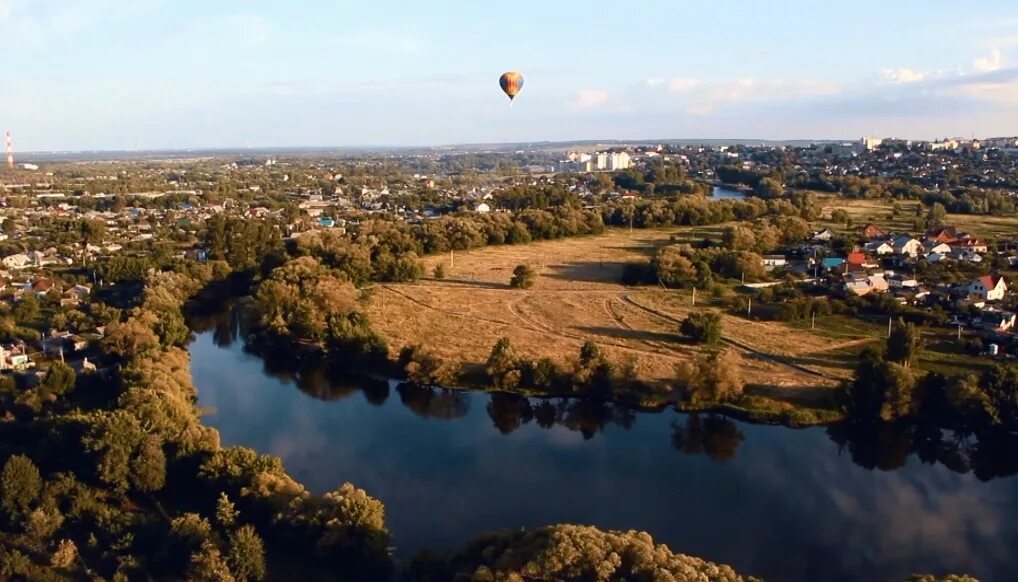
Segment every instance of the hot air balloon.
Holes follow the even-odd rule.
[[[512,71],[504,73],[500,78],[499,83],[501,88],[510,99],[511,102],[522,88],[524,81],[523,76],[517,72]]]

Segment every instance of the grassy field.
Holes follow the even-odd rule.
[[[612,230],[603,235],[513,246],[498,246],[423,259],[428,276],[437,263],[445,264],[446,279],[404,284],[388,284],[377,287],[367,308],[374,326],[389,342],[393,352],[405,345],[425,344],[443,356],[470,365],[482,365],[498,337],[508,337],[520,354],[533,358],[548,356],[565,365],[575,357],[584,341],[591,340],[602,346],[615,361],[634,360],[640,377],[664,387],[672,381],[676,364],[702,351],[700,347],[688,344],[677,332],[677,323],[693,309],[690,292],[648,287],[626,287],[618,282],[626,262],[647,261],[658,247],[672,240],[697,240],[719,234],[720,226],[653,230]],[[776,323],[748,321],[725,315],[725,342],[738,355],[740,372],[749,386],[746,392],[779,401],[820,405],[830,401],[831,388],[848,375],[846,367],[832,364],[825,355],[861,338],[837,336]],[[511,289],[508,284],[514,266],[525,263],[533,266],[541,273],[536,286],[527,290]],[[698,298],[696,309],[704,309],[708,298]]]
[[[907,232],[918,234],[914,228],[914,220],[918,217],[925,216],[925,208],[917,215],[922,203],[916,201],[858,200],[825,195],[822,199],[822,205],[820,226],[839,232],[845,232],[844,224],[835,223],[830,220],[831,214],[835,209],[843,209],[851,216],[854,228],[859,228],[871,222],[887,232]],[[957,214],[949,214],[945,222],[964,231],[970,232],[983,239],[988,240],[1000,237],[1014,237],[1018,232],[1018,216],[988,216]],[[895,215],[895,204],[899,209]]]

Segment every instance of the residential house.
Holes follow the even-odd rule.
[[[32,262],[28,255],[23,253],[17,253],[19,254],[10,255],[0,260],[5,268],[17,270],[26,268],[32,265]]]
[[[35,364],[28,355],[27,350],[23,344],[17,345],[0,346],[0,370],[6,370],[23,371],[35,366]]]
[[[480,213],[487,213],[491,211],[490,205],[483,202],[475,206],[474,211]]]
[[[818,232],[813,233],[811,240],[819,242],[828,242],[832,240],[835,236],[833,232],[829,229],[825,229]]]
[[[913,257],[917,256],[922,249],[922,244],[916,239],[907,235],[903,235],[895,238],[892,243],[893,249],[895,254]]]
[[[1011,330],[1015,327],[1016,319],[1016,314],[1011,312],[992,310],[988,310],[980,313],[973,321],[973,327],[993,332],[1002,333]]]
[[[845,282],[845,291],[860,296],[864,296],[873,293],[884,293],[888,291],[889,287],[885,278],[881,275],[867,275],[861,274],[850,275]]]
[[[91,290],[88,286],[77,284],[63,292],[61,299],[61,305],[74,306],[79,304],[90,294]]]
[[[967,285],[967,295],[976,297],[981,300],[986,301],[998,301],[1003,299],[1007,292],[1007,284],[1001,276],[992,274],[978,278]]]
[[[864,245],[866,252],[880,256],[887,255],[894,253],[895,251],[894,247],[886,241],[872,241],[874,242],[869,242]]]
[[[928,239],[923,242],[923,247],[927,254],[936,253],[943,255],[951,252],[952,248],[949,244],[932,239]]]
[[[903,275],[894,275],[886,278],[888,284],[890,288],[899,289],[917,288],[919,286],[919,282],[914,277]]]
[[[845,263],[845,259],[840,257],[827,257],[821,260],[821,265],[827,270],[838,269]]]
[[[887,236],[887,233],[875,225],[871,223],[862,227],[861,232],[862,237],[868,240],[873,240],[883,238]]]
[[[787,258],[783,255],[764,255],[762,258],[762,262],[763,266],[769,270],[787,265]]]

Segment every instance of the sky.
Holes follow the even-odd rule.
[[[384,146],[608,139],[757,138],[764,139],[851,139],[866,135],[928,139],[948,137],[1018,135],[1018,11],[1013,0],[855,0],[851,2],[792,0],[693,2],[686,0],[485,1],[291,0],[0,0],[0,130],[10,130],[20,151],[251,147]],[[498,77],[508,69],[522,72],[526,84],[512,106],[498,88]]]

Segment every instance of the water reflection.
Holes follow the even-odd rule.
[[[715,415],[708,415],[704,418],[700,415],[694,414],[686,417],[685,422],[673,421],[672,446],[684,454],[705,454],[712,459],[722,461],[734,458],[737,450],[745,437],[734,422],[726,418]]]
[[[191,347],[192,367],[202,406],[218,411],[205,420],[220,430],[225,444],[240,444],[283,457],[289,470],[312,490],[327,491],[350,479],[384,501],[400,557],[421,548],[452,549],[479,532],[565,522],[590,523],[604,528],[645,530],[676,550],[731,564],[742,571],[769,579],[900,579],[912,572],[969,572],[988,580],[1018,579],[1018,567],[1010,557],[1018,539],[1018,523],[1006,517],[1018,513],[1018,480],[1004,477],[1015,474],[1015,437],[978,438],[922,427],[838,427],[798,430],[745,424],[717,415],[683,415],[672,411],[640,412],[601,402],[561,399],[533,399],[511,394],[480,394],[349,377],[296,358],[262,358],[244,346],[245,326],[241,316],[207,317]]]

